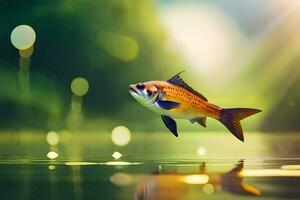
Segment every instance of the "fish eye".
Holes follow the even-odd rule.
[[[137,89],[142,90],[146,87],[145,86],[143,83],[139,83],[136,85]]]
[[[152,96],[153,92],[149,90],[146,90],[148,97]]]

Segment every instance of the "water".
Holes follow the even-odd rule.
[[[0,189],[1,199],[140,199],[159,200],[216,199],[227,200],[242,199],[299,199],[300,193],[300,163],[299,148],[300,136],[296,133],[246,133],[246,143],[241,143],[227,133],[186,133],[178,139],[167,133],[139,133],[133,134],[131,142],[126,147],[117,147],[112,144],[109,133],[71,133],[66,131],[59,133],[60,143],[56,146],[51,146],[46,143],[45,135],[25,131],[21,134],[11,133],[2,133],[0,143]],[[58,157],[54,159],[47,158],[47,152],[56,152]],[[117,151],[123,154],[121,158],[115,159],[110,155]]]

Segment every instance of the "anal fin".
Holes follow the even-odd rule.
[[[190,122],[193,123],[197,122],[199,124],[204,127],[206,127],[206,125],[207,117],[199,117],[191,119],[190,118]]]

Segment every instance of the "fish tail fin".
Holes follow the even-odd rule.
[[[242,127],[240,121],[245,118],[260,112],[262,111],[258,109],[244,108],[230,108],[228,109],[223,109],[221,110],[220,119],[219,119],[223,124],[235,137],[244,142],[244,139]]]

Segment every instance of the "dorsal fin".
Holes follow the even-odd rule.
[[[198,96],[203,99],[203,100],[208,101],[203,95],[196,91],[181,79],[180,76],[181,73],[185,71],[182,71],[178,73],[172,77],[168,80],[167,81],[167,82],[174,84],[183,88]]]

